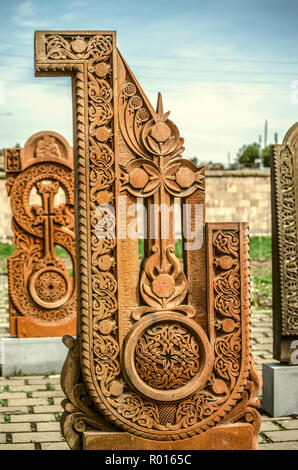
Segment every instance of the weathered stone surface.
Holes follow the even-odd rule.
[[[224,426],[213,427],[205,432],[192,438],[175,441],[155,441],[141,438],[125,432],[124,433],[114,432],[109,433],[93,432],[83,432],[83,449],[86,450],[135,450],[224,450],[251,450],[254,445],[253,440],[253,430],[251,424],[242,424],[232,424]]]
[[[73,157],[71,148],[62,136],[54,132],[39,132],[28,139],[23,148],[5,149],[6,188],[10,198],[12,213],[13,243],[17,249],[10,257],[8,261],[10,321],[10,334],[19,337],[56,337],[65,334],[75,334],[76,314],[76,298],[75,283],[63,261],[56,254],[55,246],[60,246],[68,252],[73,265],[72,271],[74,276],[75,244],[73,206]],[[61,203],[57,204],[57,196],[63,199]]]
[[[183,141],[176,126],[164,111],[160,93],[155,112],[125,61],[117,50],[115,32],[66,32],[45,31],[37,32],[35,38],[36,75],[72,75],[74,84],[76,176],[76,209],[78,241],[77,259],[79,271],[79,335],[77,340],[66,335],[63,340],[70,350],[62,370],[61,383],[66,396],[61,424],[65,438],[72,449],[80,448],[85,424],[93,427],[92,447],[98,449],[101,431],[108,433],[120,432],[130,440],[130,449],[138,447],[140,440],[147,441],[147,448],[256,448],[260,423],[258,394],[260,386],[259,376],[253,363],[250,346],[249,247],[247,223],[205,223],[205,169],[181,157]],[[138,239],[128,235],[129,223],[118,218],[127,212],[121,205],[124,200],[130,210],[138,199],[146,206],[147,233],[144,242],[144,257],[139,268]],[[191,210],[183,241],[183,265],[175,254],[175,234],[172,207],[175,199]],[[190,232],[197,236],[193,245]]]
[[[273,272],[273,290],[274,358],[282,362],[298,365],[298,122],[287,132],[282,145],[276,145],[272,147],[272,156],[271,161],[272,169],[272,250]]]

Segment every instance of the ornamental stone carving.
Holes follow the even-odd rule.
[[[7,191],[10,198],[12,214],[13,244],[18,249],[9,257],[8,264],[10,318],[10,333],[19,337],[36,337],[61,336],[67,333],[76,334],[76,296],[74,279],[75,275],[75,251],[73,185],[73,158],[72,151],[65,139],[55,132],[39,132],[28,139],[23,149],[4,149],[7,178]],[[67,267],[56,253],[56,246],[65,249],[71,263]]]
[[[205,224],[205,168],[182,158],[183,142],[177,127],[163,108],[162,97],[158,95],[156,111],[152,106],[116,46],[115,31],[37,31],[35,38],[35,68],[37,76],[71,75],[73,79],[73,95],[75,115],[75,158],[79,294],[78,338],[64,337],[64,342],[70,350],[62,371],[61,384],[67,398],[63,402],[64,411],[61,421],[61,429],[71,449],[99,449],[118,448],[143,449],[256,448],[260,419],[258,411],[259,376],[254,366],[250,344],[249,259],[248,227],[246,223]],[[183,240],[183,261],[175,251],[174,217],[171,209],[175,200],[192,215]],[[144,237],[144,257],[139,250],[138,237],[127,236],[135,202],[142,203],[148,235]],[[201,225],[202,242],[191,246],[188,234],[195,230],[199,221]],[[124,225],[119,218],[128,215]],[[124,199],[127,211],[121,207]]]
[[[291,363],[291,355],[295,353],[298,342],[298,236],[297,232],[298,222],[298,122],[288,132],[284,139],[283,144],[272,146],[271,151],[272,219],[272,249],[273,271],[273,296],[274,358],[282,362]]]

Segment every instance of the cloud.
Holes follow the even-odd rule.
[[[13,23],[20,27],[26,27],[35,28],[36,26],[41,27],[45,27],[48,23],[44,21],[39,19],[39,12],[38,8],[34,2],[30,0],[25,0],[17,5],[13,10],[14,12],[12,18],[11,18]]]

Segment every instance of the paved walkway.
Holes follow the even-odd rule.
[[[59,419],[62,412],[61,401],[64,397],[60,384],[60,376],[19,376],[7,378],[0,376],[0,450],[15,450],[20,449],[35,450],[67,450],[68,446],[61,434],[60,430]],[[262,412],[262,422],[259,443],[259,449],[288,450],[298,450],[298,416],[272,418]],[[272,362],[272,332],[271,309],[258,310],[252,309],[252,342],[255,361],[260,372],[263,362]],[[7,277],[2,275],[0,279],[0,337],[9,336],[8,321]]]

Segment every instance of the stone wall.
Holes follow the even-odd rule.
[[[249,222],[249,227],[250,235],[271,235],[271,199],[270,176],[270,169],[262,170],[234,170],[236,171],[225,170],[207,171],[206,186],[206,211],[207,221],[213,222],[232,221]]]
[[[251,170],[235,171],[221,170],[207,171],[206,188],[207,221],[213,222],[249,221],[250,235],[267,235],[271,234],[271,213],[270,190],[270,169],[266,170]],[[10,203],[6,193],[5,182],[5,173],[0,171],[0,240],[12,238]]]

